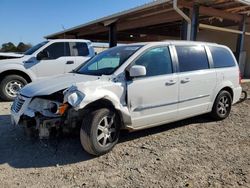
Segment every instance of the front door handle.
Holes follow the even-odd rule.
[[[185,84],[183,83],[187,83],[191,81],[191,79],[189,78],[184,78],[186,79],[182,79],[181,82],[181,83]]]
[[[166,82],[165,85],[168,86],[176,84],[176,81],[174,80],[170,80]]]
[[[74,64],[74,61],[67,61],[66,64]]]

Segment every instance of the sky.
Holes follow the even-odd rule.
[[[153,0],[0,0],[0,45],[7,42],[12,42],[17,45],[19,42],[30,43],[34,45],[44,40],[44,36],[64,30],[63,28],[67,29],[84,23],[125,10],[151,2]]]

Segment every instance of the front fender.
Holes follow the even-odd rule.
[[[95,81],[93,82],[86,83],[82,84],[79,84],[75,86],[73,86],[66,91],[64,95],[65,97],[64,101],[66,102],[69,95],[73,93],[73,92],[77,92],[80,91],[83,95],[84,96],[78,104],[79,105],[72,107],[76,110],[79,110],[84,108],[88,105],[92,103],[101,99],[105,99],[111,102],[116,110],[117,110],[121,113],[124,123],[129,124],[131,124],[131,117],[127,106],[125,103],[125,95],[126,91],[124,85],[121,83],[105,82]],[[100,86],[96,86],[97,83]]]
[[[23,65],[24,64],[13,63],[9,63],[7,64],[0,64],[0,74],[1,74],[8,71],[19,71],[24,73],[30,77],[31,81],[34,81],[36,78],[35,74],[29,69],[25,69]]]

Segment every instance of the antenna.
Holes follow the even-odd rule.
[[[63,38],[64,40],[66,37],[65,28],[63,24],[61,24],[63,31],[64,31]],[[64,55],[66,55],[66,43],[65,42],[63,43],[64,47]]]
[[[63,34],[64,40],[66,37],[65,30],[66,30],[63,24],[61,24],[61,26],[64,32],[64,36]]]

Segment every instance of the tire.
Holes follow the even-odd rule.
[[[232,97],[230,93],[228,91],[222,90],[218,95],[215,100],[211,114],[211,117],[216,120],[222,120],[228,117],[230,113],[232,105]]]
[[[83,120],[82,125],[80,132],[80,140],[84,150],[93,155],[99,156],[104,154],[110,151],[116,144],[118,142],[120,130],[120,123],[119,119],[117,115],[113,110],[106,108],[100,108],[102,109],[93,110],[87,118],[86,116]]]
[[[3,78],[3,79],[0,83],[0,98],[5,101],[13,101],[17,94],[20,89],[27,84],[27,81],[22,77],[18,75],[7,75],[7,76]]]

